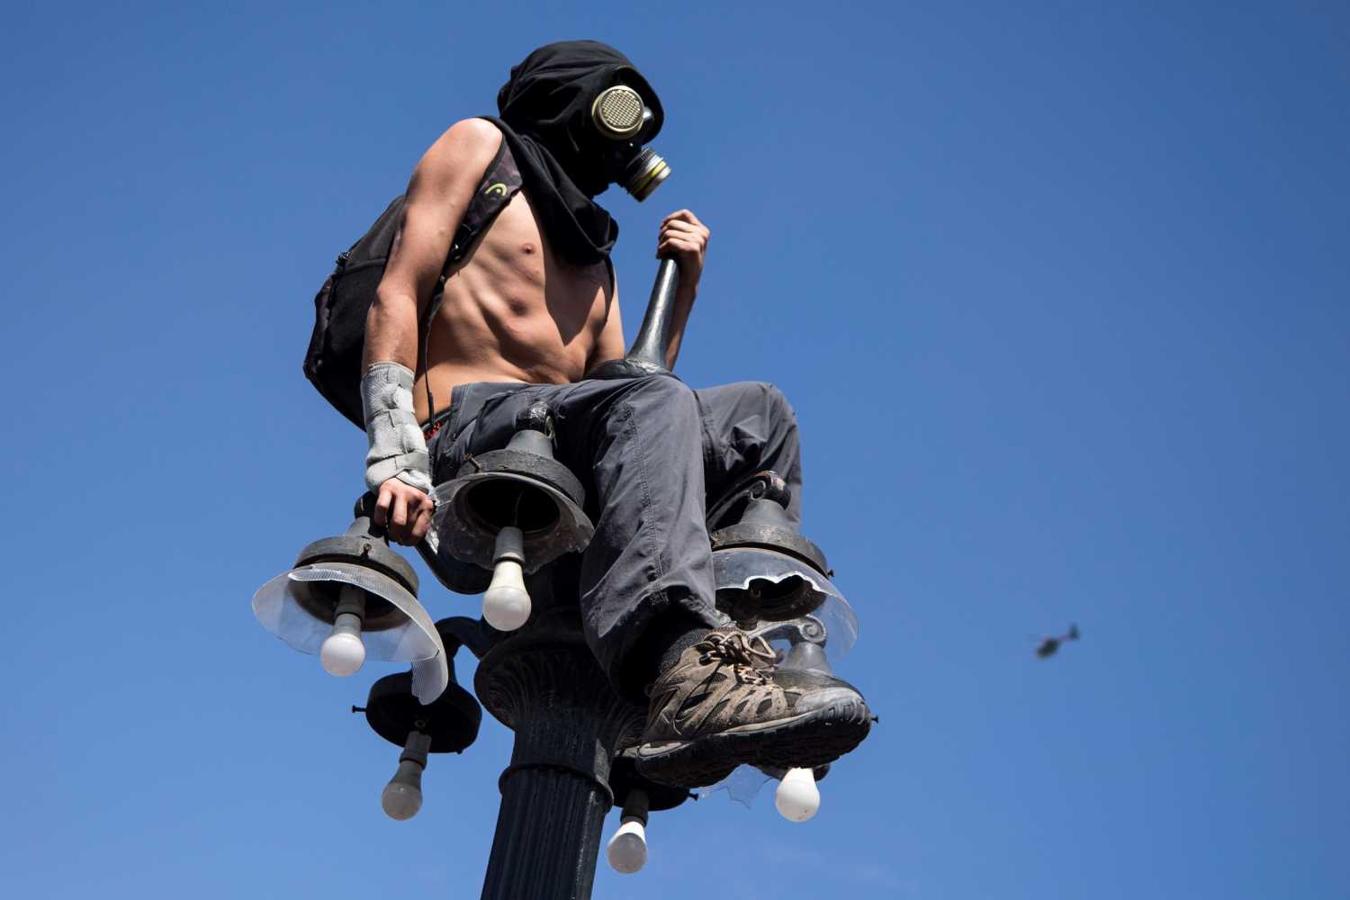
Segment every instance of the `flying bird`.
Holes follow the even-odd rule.
[[[1062,644],[1068,641],[1077,641],[1081,635],[1076,624],[1071,624],[1069,630],[1062,635],[1046,637],[1040,644],[1035,651],[1038,658],[1045,659],[1055,655]]]

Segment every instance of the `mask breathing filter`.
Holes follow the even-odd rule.
[[[642,147],[639,137],[654,115],[636,90],[625,85],[615,85],[601,92],[592,104],[591,114],[596,129],[604,137],[615,142],[616,146],[609,155],[609,165],[612,177],[638,201],[645,200],[670,175],[670,167],[665,160],[650,149]]]

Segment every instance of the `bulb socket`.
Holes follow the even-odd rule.
[[[504,526],[498,533],[495,540],[494,553],[494,563],[500,563],[508,560],[523,565],[525,560],[524,551],[524,536],[521,528],[514,526]]]
[[[365,592],[358,586],[343,583],[341,587],[338,599],[334,609],[334,619],[335,623],[345,615],[355,616],[359,624],[365,617],[366,601]]]

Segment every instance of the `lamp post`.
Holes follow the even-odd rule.
[[[436,487],[437,513],[431,539],[418,548],[439,579],[452,590],[484,593],[483,621],[456,616],[433,623],[417,599],[417,577],[370,522],[371,497],[362,497],[348,533],[306,546],[293,569],[271,580],[255,595],[253,607],[262,624],[297,649],[319,655],[330,674],[349,675],[370,658],[412,662],[412,671],[380,678],[372,687],[363,711],[372,730],[401,749],[397,770],[382,794],[382,807],[394,819],[413,818],[422,803],[421,779],[431,754],[463,751],[477,738],[482,706],[516,734],[511,759],[498,780],[502,798],[481,895],[484,900],[577,900],[590,896],[606,813],[617,804],[625,813],[607,854],[616,871],[636,872],[646,860],[645,830],[650,813],[675,807],[692,795],[644,780],[623,751],[637,743],[646,710],[616,693],[584,640],[578,596],[579,556],[592,534],[580,481],[552,457],[552,417],[546,406],[534,406],[522,413],[508,447],[472,458],[451,481]],[[780,644],[783,666],[829,670],[824,651],[831,632],[850,642],[856,625],[832,582],[823,554],[785,520],[786,486],[774,473],[760,473],[730,493],[708,516],[720,610],[744,628]],[[669,375],[664,363],[678,270],[673,260],[662,261],[641,330],[628,356],[600,368],[592,377],[619,378]],[[769,773],[781,779],[777,806],[788,819],[801,822],[813,815],[820,798],[810,769]],[[478,657],[474,697],[455,681],[453,659],[462,646]],[[845,614],[830,626],[820,611],[831,602]]]
[[[613,760],[625,744],[633,741],[643,723],[643,710],[617,696],[584,641],[575,599],[574,578],[550,578],[538,578],[530,585],[538,613],[533,624],[498,641],[480,660],[475,679],[476,693],[491,713],[516,733],[511,761],[499,779],[502,801],[481,897],[496,899],[589,897],[605,818],[616,797],[611,782]]]
[[[485,628],[463,642],[480,657],[474,687],[485,708],[516,733],[511,761],[499,780],[502,800],[482,894],[484,900],[582,898],[590,895],[605,816],[616,801],[612,763],[624,747],[635,742],[644,721],[645,710],[617,695],[585,642],[580,621],[576,557],[564,557],[526,580],[527,608],[534,609],[527,627],[502,634]],[[557,548],[580,549],[594,531],[582,510],[583,492],[573,475],[553,460],[546,437],[552,437],[548,412],[531,408],[516,422],[517,432],[498,459],[485,454],[437,491],[438,508],[451,514],[438,523],[442,546],[485,548],[491,541],[499,582],[505,559],[507,579],[558,557]],[[663,357],[678,276],[677,263],[667,259],[660,266],[647,313],[632,353],[592,377],[630,377],[666,373]],[[533,511],[532,522],[506,521],[488,510],[513,506]],[[619,799],[646,792],[633,787],[637,773],[627,772]],[[509,559],[500,553],[504,533],[519,550]],[[491,586],[485,597],[485,618],[490,621]],[[524,493],[503,496],[503,484]],[[688,796],[682,791],[668,809]]]

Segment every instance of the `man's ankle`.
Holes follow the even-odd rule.
[[[693,646],[705,637],[711,629],[705,624],[699,623],[693,627],[686,629],[671,639],[657,661],[654,676],[649,684],[655,681],[675,666],[686,649]]]
[[[685,650],[699,642],[712,630],[712,626],[704,622],[694,615],[680,611],[663,617],[652,625],[643,639],[638,664],[640,668],[640,683],[645,694],[653,683],[676,664]]]

